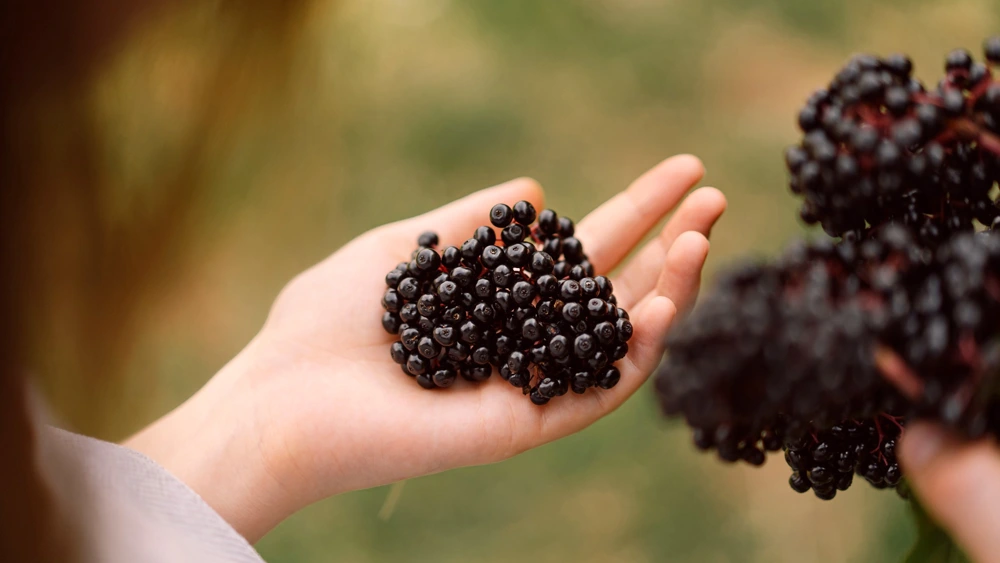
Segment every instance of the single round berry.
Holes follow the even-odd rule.
[[[487,226],[479,226],[472,237],[484,246],[486,246],[494,244],[497,238],[494,230]]]
[[[549,235],[558,233],[559,229],[559,218],[555,211],[548,209],[543,209],[538,215],[538,226],[541,232]]]
[[[631,322],[626,318],[619,318],[616,322],[616,329],[618,340],[622,343],[627,342],[631,337],[633,333],[633,328]]]
[[[563,238],[572,237],[575,232],[575,226],[572,220],[566,217],[559,217],[559,236]]]
[[[446,388],[451,386],[457,378],[457,374],[454,370],[448,369],[440,369],[435,371],[432,377],[432,381],[437,387]]]
[[[495,295],[496,289],[491,280],[487,278],[480,278],[475,283],[473,290],[474,295],[478,299],[485,300]]]
[[[513,212],[511,208],[503,203],[498,203],[490,210],[490,220],[493,226],[499,228],[503,228],[509,225],[513,219]]]
[[[435,270],[440,266],[441,262],[440,255],[435,250],[428,248],[422,248],[417,254],[415,259],[419,270],[425,272]]]
[[[992,63],[996,64],[1000,63],[1000,36],[994,36],[985,40],[984,45],[984,53],[987,60]]]
[[[438,245],[439,241],[437,233],[431,231],[427,231],[419,235],[417,242],[418,246],[432,248]]]
[[[423,357],[417,354],[411,354],[408,358],[406,364],[406,369],[409,374],[415,376],[425,374],[428,366],[427,360]]]
[[[436,357],[440,351],[440,347],[436,344],[432,338],[426,336],[419,339],[417,349],[419,354],[425,358],[430,359]]]
[[[534,318],[529,318],[524,321],[521,333],[523,338],[532,342],[537,341],[542,335],[542,328],[538,320]]]
[[[437,286],[437,294],[441,302],[446,304],[452,302],[459,293],[458,286],[454,281],[448,280]]]
[[[538,275],[543,276],[552,272],[554,268],[555,263],[552,257],[547,253],[543,251],[539,251],[532,254],[530,258],[530,271]]]
[[[579,240],[574,237],[569,237],[562,240],[562,249],[563,255],[570,263],[577,263],[583,260],[585,257],[582,246]]]
[[[565,301],[574,301],[580,299],[582,295],[582,291],[578,282],[574,280],[565,280],[560,283],[560,297]]]
[[[576,357],[584,359],[591,357],[595,353],[596,343],[594,337],[588,333],[579,334],[576,338],[575,337],[573,350]]]
[[[531,258],[526,248],[530,248],[524,244],[515,244],[510,246],[506,247],[505,252],[506,260],[511,266],[520,268],[525,266]]]
[[[456,333],[454,327],[447,325],[442,325],[434,328],[432,335],[435,341],[442,346],[449,347],[455,344],[456,340]]]
[[[393,289],[397,287],[400,281],[405,275],[405,271],[397,268],[391,271],[387,274],[385,278],[385,282],[387,287]]]
[[[963,70],[967,70],[971,67],[973,60],[972,56],[966,49],[956,49],[948,54],[946,60],[946,71]]]
[[[396,290],[392,289],[388,289],[383,295],[382,304],[383,308],[388,312],[397,313],[402,306],[402,298]]]
[[[492,271],[492,280],[495,285],[500,288],[508,288],[512,284],[513,278],[513,272],[511,268],[505,264],[499,264]]]
[[[390,346],[390,355],[394,363],[401,364],[399,365],[405,364],[408,354],[406,350],[403,346],[401,342],[397,341]]]
[[[500,264],[504,263],[506,259],[504,250],[495,245],[490,245],[485,247],[482,253],[481,258],[482,265],[490,269],[494,269]]]
[[[460,249],[454,246],[449,246],[441,253],[441,262],[443,266],[448,269],[452,269],[460,264],[462,257],[462,253]]]
[[[515,387],[522,388],[526,387],[529,383],[530,379],[527,374],[522,372],[514,373],[512,372],[508,380],[511,385]]]
[[[522,200],[516,203],[513,208],[513,217],[515,222],[525,226],[527,226],[534,222],[536,217],[536,211],[534,207],[530,202]]]
[[[518,281],[513,286],[511,294],[516,304],[521,306],[530,305],[534,300],[536,296],[536,290],[534,285],[526,281]]]
[[[522,225],[518,223],[512,223],[503,229],[501,233],[501,238],[504,244],[508,246],[514,245],[523,241],[527,235],[527,229]]]
[[[485,365],[489,364],[491,356],[491,352],[489,347],[482,346],[473,350],[471,356],[473,362],[478,365]]]
[[[471,269],[460,266],[453,269],[450,273],[451,280],[461,289],[469,288],[475,282],[475,276]]]
[[[584,315],[584,309],[578,302],[566,302],[562,309],[562,316],[565,321],[569,323],[575,323],[581,320]]]
[[[789,479],[789,484],[793,490],[799,493],[804,493],[809,491],[812,487],[812,486],[808,479],[797,472],[794,472]]]
[[[470,381],[477,382],[487,381],[492,374],[492,366],[488,365],[476,365],[462,369],[462,377]]]
[[[542,297],[554,297],[558,295],[560,287],[559,282],[555,276],[551,275],[543,275],[537,278],[536,283],[538,287],[539,293]]]
[[[401,322],[400,318],[396,314],[387,311],[383,314],[382,323],[384,330],[390,334],[396,334],[400,331]]]
[[[597,385],[603,389],[611,389],[620,381],[621,375],[617,367],[612,366],[606,368],[597,380]]]

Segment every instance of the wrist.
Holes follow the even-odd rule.
[[[187,401],[128,440],[123,445],[144,453],[186,484],[200,496],[221,516],[252,544],[307,502],[287,488],[285,455],[275,455],[273,441],[267,439],[263,432],[251,378],[246,377],[247,370],[255,368],[254,363],[247,358],[248,347]]]

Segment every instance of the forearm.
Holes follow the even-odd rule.
[[[244,387],[245,379],[239,374],[248,364],[241,355],[237,357],[190,399],[122,444],[147,455],[189,486],[251,543],[256,541],[298,508],[299,500],[282,486],[280,457],[273,454],[267,439],[260,431],[252,397],[253,390]]]

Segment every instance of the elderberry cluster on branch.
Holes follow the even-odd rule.
[[[1000,234],[963,232],[933,250],[917,245],[905,227],[888,224],[868,239],[793,245],[774,263],[751,262],[722,277],[711,295],[668,337],[668,355],[655,380],[662,406],[668,414],[684,416],[694,432],[694,441],[701,449],[715,449],[723,460],[763,464],[765,451],[785,447],[788,464],[793,468],[792,489],[813,490],[820,498],[832,498],[837,487],[850,481],[834,473],[852,471],[878,486],[894,487],[899,481],[894,458],[880,448],[897,437],[909,418],[922,417],[942,422],[971,437],[1000,431]],[[845,457],[835,469],[830,465],[832,452]]]
[[[892,488],[903,494],[904,477],[894,452],[908,420],[922,418],[944,424],[971,438],[1000,434],[1000,219],[995,201],[1000,169],[1000,87],[990,66],[976,63],[961,49],[948,55],[947,77],[931,92],[911,76],[912,66],[906,57],[855,57],[825,90],[816,93],[798,117],[806,139],[785,153],[793,191],[804,196],[802,217],[841,239],[792,244],[775,262],[750,261],[720,276],[714,291],[667,338],[668,355],[656,375],[656,390],[665,413],[686,418],[698,448],[715,451],[724,460],[763,464],[768,451],[784,450],[792,489],[829,500],[860,476],[877,488]],[[986,41],[986,60],[992,65],[1000,64],[1000,37]],[[993,228],[979,233],[977,224]]]
[[[626,311],[618,307],[609,278],[596,276],[579,240],[574,237],[574,222],[547,209],[537,214],[532,204],[522,200],[512,207],[499,203],[490,210],[491,226],[481,226],[460,247],[450,246],[438,252],[438,237],[433,233],[422,234],[411,261],[401,263],[387,275],[382,324],[386,331],[400,338],[391,345],[390,354],[406,373],[427,389],[451,386],[459,376],[473,382],[486,381],[495,371],[512,385],[523,390],[534,404],[540,405],[571,390],[581,395],[590,387],[611,388],[619,382],[621,372],[612,364],[626,356],[633,329]]]
[[[945,78],[931,91],[911,75],[913,68],[907,56],[895,55],[883,59],[868,55],[856,56],[840,71],[826,89],[815,92],[797,117],[805,138],[786,152],[786,162],[791,174],[791,190],[804,198],[800,216],[806,223],[820,223],[831,237],[892,221],[911,226],[922,239],[935,243],[978,222],[990,226],[1000,215],[990,191],[1000,175],[1000,87],[990,65],[1000,65],[1000,38],[992,38],[985,43],[986,64],[975,62],[969,52],[959,49],[947,56]]]

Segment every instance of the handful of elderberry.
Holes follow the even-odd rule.
[[[618,307],[610,279],[596,275],[578,239],[574,237],[574,222],[549,209],[538,212],[528,201],[521,201],[512,207],[499,203],[490,210],[491,226],[481,226],[460,247],[449,246],[439,251],[438,235],[428,232],[420,236],[410,262],[402,262],[386,276],[382,324],[386,331],[399,337],[390,347],[391,358],[402,367],[402,371],[426,389],[450,387],[459,377],[472,382],[487,381],[496,370],[502,378],[521,390],[538,406],[569,391],[582,394],[590,387],[612,388],[620,381],[620,371],[612,364],[626,356],[633,329],[626,311]]]
[[[947,55],[944,78],[931,89],[912,76],[913,65],[905,55],[854,57],[826,87],[812,95],[797,117],[804,139],[786,152],[791,191],[803,198],[801,217],[808,223],[819,223],[832,238],[794,244],[775,262],[752,261],[721,276],[713,293],[667,337],[668,354],[655,379],[663,411],[686,418],[699,448],[716,451],[723,460],[763,464],[766,452],[782,450],[792,473],[788,483],[796,491],[829,500],[851,485],[856,474],[878,488],[898,488],[906,481],[894,452],[908,421],[920,418],[940,423],[971,438],[1000,434],[1000,207],[997,203],[997,184],[1000,179],[1000,81],[993,75],[1000,65],[1000,36],[985,41],[985,63],[977,63],[965,49]]]

